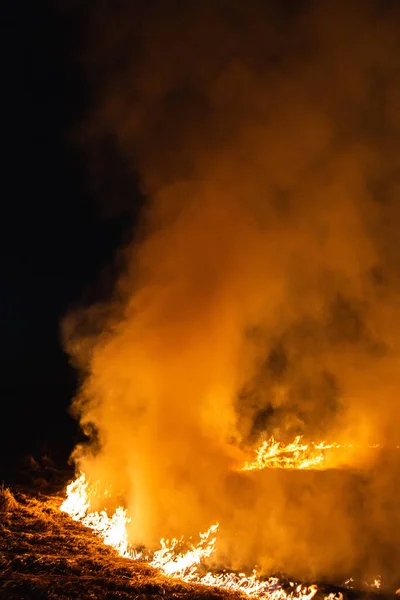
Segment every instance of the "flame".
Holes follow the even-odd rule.
[[[66,497],[60,508],[63,512],[68,513],[73,519],[92,529],[103,538],[105,544],[112,546],[121,556],[137,560],[147,558],[150,565],[158,569],[166,575],[179,578],[186,581],[243,593],[251,597],[268,598],[272,600],[283,600],[295,598],[301,600],[311,600],[317,592],[317,585],[305,586],[291,582],[289,591],[285,590],[278,578],[272,577],[267,580],[259,579],[255,570],[249,577],[242,573],[223,573],[215,574],[209,571],[202,575],[200,567],[205,567],[205,559],[209,558],[214,552],[217,539],[216,534],[219,526],[216,522],[205,532],[200,534],[200,540],[197,544],[187,543],[184,538],[160,541],[161,548],[148,557],[129,546],[126,527],[130,520],[125,509],[119,506],[110,518],[105,511],[97,512],[89,512],[90,500],[90,491],[96,487],[89,484],[83,472],[79,477],[67,486]],[[341,600],[341,594],[337,596],[330,595],[325,598],[331,600]]]
[[[124,508],[118,507],[110,518],[106,511],[90,512],[90,495],[96,491],[96,486],[88,482],[83,472],[74,481],[67,486],[66,497],[60,508],[75,520],[90,528],[103,538],[105,544],[112,546],[121,556],[133,559],[148,560],[149,564],[168,576],[177,577],[185,581],[243,593],[251,597],[268,598],[274,600],[283,600],[295,598],[301,600],[311,600],[317,592],[317,585],[306,586],[289,582],[289,589],[285,589],[279,578],[271,577],[267,580],[260,579],[255,570],[249,576],[242,573],[214,573],[206,568],[206,561],[214,552],[217,539],[218,523],[213,524],[206,532],[199,534],[200,540],[197,544],[185,541],[183,537],[178,539],[167,540],[161,539],[159,550],[145,555],[129,546],[127,532],[127,525],[130,521]],[[300,438],[296,438],[293,443],[285,447],[273,440],[262,446],[257,452],[257,458],[262,467],[256,467],[247,463],[243,468],[263,468],[272,464],[282,464],[286,466],[286,462],[281,460],[283,447],[298,458],[301,452],[305,452],[307,446],[300,443]],[[342,595],[328,594],[326,600],[342,600]],[[326,446],[319,445],[314,447],[320,450]],[[265,460],[267,455],[272,460]],[[271,458],[275,456],[275,462]]]
[[[187,581],[243,593],[251,597],[260,597],[275,600],[285,600],[295,598],[301,600],[311,600],[317,592],[317,585],[305,586],[289,582],[290,590],[284,589],[282,582],[277,577],[271,577],[267,580],[260,579],[255,571],[250,575],[229,572],[217,573],[207,570],[206,562],[214,553],[217,540],[218,523],[213,524],[206,532],[199,534],[200,540],[196,544],[183,538],[167,540],[160,539],[160,549],[153,552],[138,551],[128,544],[127,525],[130,521],[125,508],[119,506],[110,518],[105,510],[98,512],[90,512],[90,497],[98,492],[98,486],[88,481],[83,472],[76,479],[67,486],[65,499],[60,508],[74,519],[93,530],[103,539],[104,543],[114,548],[123,557],[138,560],[147,560],[150,565],[158,569],[166,575]],[[325,468],[326,451],[354,448],[351,444],[328,443],[324,441],[317,443],[304,443],[301,436],[297,436],[292,442],[286,445],[277,441],[272,437],[261,444],[255,451],[255,459],[244,464],[241,470],[252,470],[268,468],[303,469]],[[325,600],[343,600],[343,594],[330,594],[325,596]],[[378,577],[369,587],[379,588],[382,582]],[[344,584],[351,588],[352,578]],[[110,491],[106,489],[103,494],[109,497]],[[368,448],[379,448],[378,443]]]
[[[128,546],[127,525],[130,521],[125,508],[118,507],[110,518],[106,511],[97,512],[89,512],[90,500],[90,494],[95,492],[95,486],[90,486],[83,472],[80,476],[68,485],[66,491],[66,498],[62,504],[60,510],[70,515],[74,521],[78,521],[94,531],[103,538],[104,543],[111,546],[116,549],[121,556],[129,558],[139,558],[138,554]]]
[[[190,549],[184,552],[178,549],[186,544],[184,538],[168,540],[161,539],[161,549],[155,552],[150,563],[153,566],[160,569],[167,575],[182,578],[188,581],[199,581],[196,572],[199,565],[214,552],[216,540],[216,537],[209,537],[216,532],[220,524],[216,523],[205,532],[200,534],[200,542],[196,545],[191,545]]]
[[[255,458],[251,461],[246,461],[241,470],[261,470],[265,468],[276,468],[297,469],[301,470],[310,469],[319,469],[326,468],[326,455],[327,451],[338,450],[344,450],[349,451],[358,447],[356,445],[350,444],[329,443],[325,441],[317,443],[312,442],[308,443],[303,442],[303,436],[298,436],[291,442],[286,445],[275,440],[273,436],[262,443],[255,451]],[[368,449],[382,448],[380,444],[367,445]]]
[[[72,518],[73,520],[80,521],[85,517],[89,507],[88,483],[85,474],[82,473],[80,476],[69,484],[66,489],[66,498],[61,506],[61,511],[68,513]]]
[[[319,589],[314,585],[307,586],[290,582],[289,589],[284,589],[282,582],[277,577],[271,577],[267,580],[259,578],[255,569],[251,575],[230,572],[214,573],[207,569],[206,562],[214,553],[217,540],[218,523],[212,524],[207,531],[199,534],[200,540],[196,544],[183,538],[167,540],[160,539],[160,549],[153,552],[138,551],[128,544],[127,525],[130,521],[126,510],[120,505],[110,517],[105,510],[100,512],[90,511],[90,498],[98,492],[98,486],[88,481],[85,474],[81,474],[67,486],[65,499],[60,508],[64,512],[94,531],[103,539],[104,543],[114,548],[123,557],[138,560],[147,560],[150,565],[158,569],[167,576],[176,577],[186,581],[243,593],[251,597],[268,598],[274,600],[285,600],[295,598],[301,600],[311,600]],[[256,450],[254,459],[245,463],[240,470],[252,470],[270,468],[301,469],[323,469],[325,465],[327,451],[355,448],[352,444],[329,443],[325,441],[317,443],[304,443],[301,436],[297,436],[292,442],[285,445],[272,437],[261,444]],[[330,593],[324,600],[343,600],[343,595]],[[379,588],[382,582],[378,577],[369,587]],[[105,489],[102,494],[109,497],[110,491]],[[380,448],[379,443],[368,448]],[[349,579],[345,585],[349,584],[353,581]]]
[[[256,458],[251,462],[246,462],[241,470],[258,470],[268,468],[313,469],[322,467],[325,459],[325,451],[335,449],[351,448],[351,444],[343,445],[336,443],[328,443],[324,441],[319,443],[306,443],[302,442],[302,436],[297,436],[292,442],[286,445],[277,441],[272,437],[261,444],[256,450]]]

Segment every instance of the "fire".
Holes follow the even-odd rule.
[[[66,491],[66,498],[61,506],[61,511],[68,513],[74,520],[79,521],[84,518],[88,510],[89,506],[88,483],[84,474],[82,473],[79,477],[68,485]]]
[[[277,441],[272,437],[264,442],[257,448],[255,459],[251,462],[246,462],[241,470],[258,470],[268,468],[310,469],[321,468],[325,459],[325,451],[335,449],[351,449],[352,445],[343,445],[336,443],[328,443],[324,441],[319,443],[306,443],[302,442],[302,436],[297,436],[292,442],[286,445]]]
[[[305,586],[290,582],[290,589],[284,589],[282,582],[277,577],[272,577],[267,580],[260,579],[255,571],[250,575],[239,573],[215,573],[207,569],[207,561],[214,553],[217,540],[218,523],[213,524],[206,532],[199,534],[200,539],[196,544],[183,538],[168,540],[160,539],[160,549],[150,553],[139,552],[128,544],[127,525],[130,521],[125,509],[119,506],[110,518],[106,511],[90,512],[90,497],[96,490],[96,486],[87,481],[86,477],[83,473],[67,487],[65,500],[61,506],[61,510],[67,513],[75,520],[90,528],[103,538],[104,543],[116,549],[121,556],[138,560],[147,560],[150,565],[158,569],[166,575],[179,578],[186,581],[243,593],[251,597],[262,597],[277,600],[292,598],[303,600],[311,600],[317,592],[317,585]],[[285,446],[272,438],[261,445],[256,452],[256,459],[252,462],[246,462],[242,470],[260,469],[269,467],[306,469],[321,465],[324,459],[323,451],[339,446],[335,444],[306,444],[301,442],[301,437],[297,437],[292,443]],[[325,598],[332,600],[339,600],[343,595],[335,596],[331,594]]]
[[[325,441],[317,443],[312,442],[308,443],[303,442],[303,436],[297,436],[294,440],[286,445],[276,440],[272,437],[262,443],[255,451],[255,458],[251,461],[246,461],[241,470],[261,470],[265,468],[279,468],[304,470],[309,469],[319,469],[326,468],[327,464],[327,453],[334,451],[346,451],[347,453],[358,448],[358,446],[351,444],[340,444],[335,442],[329,443]],[[367,445],[367,449],[375,449],[383,447],[379,444]]]
[[[187,581],[194,581],[198,582],[197,568],[214,552],[216,540],[216,536],[212,537],[218,529],[219,524],[215,523],[205,532],[200,534],[200,541],[197,545],[193,545],[186,551],[178,549],[186,546],[184,538],[168,540],[161,539],[161,549],[155,552],[150,563],[153,566],[160,569],[167,575],[184,579]]]
[[[94,486],[90,486],[83,472],[79,477],[67,486],[65,501],[61,505],[61,511],[68,513],[72,518],[93,530],[103,538],[105,544],[111,546],[116,549],[121,556],[131,558],[136,558],[139,556],[129,548],[128,543],[127,531],[126,527],[130,520],[127,516],[127,511],[121,507],[117,508],[110,518],[106,511],[96,512],[89,512],[90,500],[90,493],[94,493]]]
[[[92,529],[103,538],[105,544],[112,546],[123,557],[139,560],[147,559],[150,565],[158,569],[166,575],[179,578],[185,581],[240,592],[249,596],[281,600],[295,598],[301,600],[311,600],[317,592],[317,587],[313,585],[307,587],[300,584],[290,583],[290,590],[286,592],[278,578],[272,577],[267,580],[259,579],[255,570],[249,577],[242,573],[223,573],[215,574],[210,571],[204,571],[206,561],[214,552],[217,539],[216,534],[219,526],[216,522],[205,532],[200,534],[200,541],[196,544],[185,542],[184,538],[160,541],[161,548],[147,556],[128,546],[126,525],[130,522],[125,509],[119,506],[110,518],[105,511],[97,512],[89,512],[90,501],[89,496],[90,492],[96,486],[91,486],[82,472],[77,479],[68,485],[66,493],[67,497],[61,505],[61,511],[68,513],[73,519]],[[335,598],[330,594],[330,600]]]

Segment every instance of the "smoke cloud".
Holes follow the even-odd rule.
[[[91,14],[86,65],[94,106],[83,135],[100,172],[109,168],[94,151],[110,138],[122,162],[137,171],[145,203],[132,243],[122,250],[118,280],[111,301],[69,314],[64,323],[65,344],[84,377],[73,409],[93,441],[90,447],[76,449],[75,458],[85,472],[124,491],[132,519],[130,535],[133,542],[153,544],[162,536],[193,534],[221,519],[221,555],[233,564],[246,562],[309,576],[340,576],[352,569],[392,577],[399,559],[400,521],[393,499],[398,495],[398,460],[384,453],[366,451],[368,444],[379,443],[392,447],[399,443],[400,412],[398,408],[400,341],[399,308],[400,72],[399,9],[395,2],[287,2],[243,1],[97,2]],[[271,434],[284,441],[300,434],[317,441],[324,439],[357,444],[346,465],[363,469],[320,473],[236,473],[250,445]]]

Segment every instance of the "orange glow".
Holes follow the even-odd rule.
[[[208,560],[215,552],[219,523],[212,524],[206,532],[198,534],[200,539],[198,544],[184,538],[160,539],[160,549],[150,552],[138,551],[128,543],[127,526],[131,520],[124,508],[120,505],[110,517],[106,511],[90,512],[91,494],[97,494],[97,485],[89,483],[83,472],[67,486],[66,497],[60,509],[101,536],[105,544],[112,546],[123,557],[139,560],[148,560],[149,564],[158,569],[168,576],[181,578],[186,581],[242,592],[250,596],[266,597],[278,600],[289,598],[297,598],[301,600],[311,600],[317,592],[317,585],[306,586],[291,583],[293,590],[289,592],[283,588],[279,580],[275,576],[266,580],[258,578],[256,570],[250,575],[229,572],[217,573],[205,569]],[[242,471],[269,469],[324,469],[325,452],[335,450],[352,449],[351,445],[324,442],[306,444],[299,435],[290,443],[285,445],[272,438],[262,443],[255,451],[256,458],[251,462],[247,462],[241,467]],[[329,594],[325,599],[334,600],[341,600],[342,595]],[[381,584],[380,578],[376,578],[370,586],[378,588]]]
[[[290,583],[293,590],[289,592],[284,590],[278,578],[272,577],[267,580],[259,579],[255,570],[249,577],[242,573],[226,573],[214,574],[210,571],[200,573],[199,567],[204,566],[205,562],[214,552],[217,539],[218,523],[214,523],[206,532],[199,534],[200,540],[196,545],[190,541],[185,543],[184,538],[168,540],[160,539],[160,549],[152,553],[149,560],[149,564],[163,572],[166,576],[176,577],[188,582],[198,583],[208,586],[241,592],[251,597],[269,598],[275,600],[283,600],[291,598],[302,600],[311,600],[317,592],[317,585],[305,586],[300,584]],[[61,510],[67,513],[75,520],[92,529],[103,538],[105,544],[112,546],[123,557],[139,560],[144,558],[143,554],[128,546],[126,527],[130,520],[125,509],[119,506],[110,518],[105,511],[99,512],[89,512],[90,498],[90,492],[93,488],[88,482],[84,474],[80,474],[78,478],[69,484],[66,491],[66,498],[61,506]],[[340,596],[329,595],[330,600],[336,598],[340,600]]]
[[[297,436],[291,443],[285,444],[278,442],[272,437],[268,440],[264,441],[255,451],[256,456],[254,460],[245,462],[241,470],[260,470],[266,468],[309,469],[322,469],[327,467],[326,455],[329,450],[332,454],[335,450],[350,451],[355,447],[351,444],[329,443],[325,441],[317,443],[312,442],[308,443],[302,442],[302,436]],[[367,446],[369,448],[381,448],[379,444]]]

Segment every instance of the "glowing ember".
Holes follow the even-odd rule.
[[[374,587],[378,589],[381,587],[381,581],[380,577],[379,577],[374,580],[373,584],[371,584],[371,587]]]

